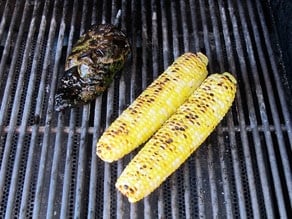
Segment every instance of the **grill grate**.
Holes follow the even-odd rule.
[[[291,215],[292,191],[291,176],[292,136],[291,111],[288,107],[291,102],[291,91],[282,85],[291,86],[285,80],[285,71],[275,35],[275,27],[270,14],[269,1],[206,0],[170,1],[138,1],[114,0],[110,1],[36,1],[4,1],[0,2],[0,109],[0,218],[78,218],[82,217],[95,218],[197,218],[201,217],[208,218],[286,218]],[[106,165],[95,154],[95,144],[101,133],[137,96],[149,84],[178,56],[186,51],[203,51],[209,58],[209,72],[231,71],[237,76],[239,87],[235,103],[227,116],[201,147],[168,179],[152,194],[137,204],[129,204],[125,197],[115,191],[114,184],[117,177],[138,149],[118,162]],[[79,35],[93,23],[113,22],[118,9],[122,10],[121,25],[130,38],[132,46],[131,62],[127,64],[120,78],[116,79],[107,92],[90,105],[70,110],[64,114],[53,112],[53,100],[57,82],[63,70],[65,59]]]

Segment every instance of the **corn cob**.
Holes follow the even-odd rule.
[[[177,59],[176,59],[173,64],[143,91],[140,95],[109,127],[100,138],[96,147],[96,153],[103,161],[111,162],[119,159],[130,152],[150,138],[153,133],[159,128],[192,93],[202,82],[207,77],[207,71],[206,67],[208,60],[206,56],[201,53],[194,54],[190,53],[186,53]]]
[[[230,108],[234,99],[236,90],[236,79],[229,73],[215,74],[208,77],[194,93],[188,99],[185,103],[181,105],[178,109],[163,125],[144,146],[128,165],[116,182],[116,188],[122,193],[127,196],[130,202],[136,202],[152,192],[192,154],[203,142],[214,129]]]

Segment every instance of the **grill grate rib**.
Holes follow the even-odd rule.
[[[23,1],[1,1],[0,6],[0,182],[0,218],[80,218],[84,217],[93,218],[213,218],[286,218],[291,214],[292,192],[291,173],[292,139],[291,110],[287,107],[291,92],[285,92],[282,79],[286,74],[276,39],[271,36],[277,34],[270,13],[270,1],[208,0],[168,1],[129,1],[123,0],[101,1],[76,0],[72,1]],[[139,149],[114,164],[105,164],[95,154],[95,145],[102,132],[173,60],[185,51],[203,51],[209,58],[209,72],[230,71],[236,75],[239,87],[234,105],[222,122],[200,148],[168,179],[152,194],[139,203],[129,204],[126,198],[115,190],[114,183],[126,165]],[[131,59],[121,74],[104,94],[91,104],[78,108],[69,110],[64,114],[53,111],[55,88],[64,68],[64,62],[77,38],[92,24],[114,22],[118,9],[122,11],[120,25],[130,38],[132,49]]]

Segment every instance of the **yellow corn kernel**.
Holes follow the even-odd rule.
[[[199,147],[210,134],[228,111],[231,106],[235,96],[236,88],[236,79],[229,73],[210,75],[190,97],[185,103],[181,105],[178,109],[163,125],[144,146],[128,165],[116,182],[116,188],[122,193],[127,196],[130,202],[136,202],[149,194],[155,189],[171,174]]]
[[[102,135],[97,143],[96,150],[97,155],[104,161],[111,162],[119,159],[130,152],[150,138],[153,133],[159,128],[192,93],[202,82],[207,77],[207,71],[206,67],[208,60],[206,56],[201,53],[194,54],[190,53],[186,53],[177,59],[176,59],[173,64],[166,69],[155,81],[150,84],[130,106],[116,119]]]

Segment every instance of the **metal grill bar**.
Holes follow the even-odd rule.
[[[219,12],[222,22],[223,36],[226,48],[226,51],[229,56],[229,64],[231,72],[237,72],[234,57],[234,53],[232,49],[232,45],[230,33],[231,31],[227,24],[227,16],[228,10],[227,13],[223,7]],[[234,124],[231,114],[228,118],[228,124],[230,128],[231,126],[229,133],[231,140],[232,159],[234,160],[234,176],[241,176],[241,164],[239,158],[238,152],[235,145],[236,145],[235,134],[233,130]],[[245,205],[246,201],[246,197],[244,196],[244,192],[243,181],[241,177],[235,177],[235,183],[237,188],[236,192],[238,197],[239,206],[241,206],[239,210],[242,217],[247,217],[248,212]],[[239,118],[243,118],[242,106],[241,101],[240,89],[238,89],[236,99],[239,105],[238,110]],[[251,161],[247,155],[246,157],[246,164],[247,162],[246,168],[252,177],[253,175],[253,171],[251,167]],[[247,135],[245,130],[243,130],[239,133],[242,135],[242,140],[244,143],[244,145],[248,145],[247,139]],[[255,196],[251,196],[252,203],[255,203],[254,208],[258,208],[257,201]],[[240,119],[240,127],[246,127],[244,120]],[[254,185],[254,179],[249,179],[249,186]],[[219,54],[216,55],[219,57],[223,57],[222,50],[218,50]],[[231,10],[229,10],[231,17],[234,16],[232,13],[232,7],[229,7]],[[218,1],[220,5],[223,5],[222,1]],[[237,32],[236,27],[232,32]],[[222,66],[219,70],[223,71]],[[248,152],[249,155],[249,151]]]
[[[258,13],[260,17],[260,21],[264,32],[264,37],[266,45],[267,46],[270,59],[271,64],[272,62],[272,67],[277,88],[278,97],[280,100],[281,108],[280,108],[283,114],[284,120],[285,125],[286,123],[288,137],[290,144],[290,149],[289,147],[286,151],[285,142],[283,135],[282,130],[281,132],[279,114],[277,109],[275,100],[274,95],[268,95],[272,113],[273,117],[273,121],[275,125],[275,130],[277,137],[278,143],[280,147],[280,151],[284,168],[284,174],[286,178],[286,182],[288,182],[292,179],[292,174],[291,167],[289,163],[289,158],[288,156],[289,152],[287,150],[291,149],[292,145],[292,131],[291,116],[291,112],[289,113],[288,107],[286,102],[284,99],[285,95],[284,94],[282,85],[279,83],[280,79],[279,77],[280,73],[276,67],[275,60],[271,60],[271,57],[273,57],[271,46],[271,41],[270,43],[269,38],[267,35],[267,27],[262,19],[263,15],[262,9],[257,4]],[[292,184],[288,183],[287,186],[290,203],[292,203]],[[269,91],[272,86],[270,82],[272,80],[268,77],[265,77],[265,82],[267,87]],[[273,163],[277,160],[273,155],[275,151],[271,151],[270,156],[273,156],[271,162]],[[280,178],[280,177],[277,173],[276,169],[273,169],[273,174],[275,174],[275,179]],[[265,59],[261,60],[265,67],[263,72],[267,72],[266,69],[267,69]],[[258,31],[256,26],[253,31]]]
[[[234,176],[240,176],[240,165],[238,156],[236,150],[233,149],[236,144],[234,128],[234,124],[231,113],[227,115],[228,119],[228,124],[229,128],[228,133],[230,137],[230,143],[231,147],[234,172]],[[208,1],[209,5],[215,42],[216,54],[217,57],[224,57],[222,53],[222,48],[220,40],[220,36],[219,27],[216,14],[214,8],[216,7],[213,1]],[[236,190],[238,199],[238,205],[240,206],[239,210],[242,218],[247,218],[247,212],[245,204],[245,200],[242,183],[242,177],[235,177]],[[224,30],[228,31],[228,28],[226,24],[226,17],[224,9],[221,9],[222,13],[220,16],[222,19],[223,33],[224,35]],[[211,172],[213,181],[210,182],[211,187],[216,184],[216,180],[213,166],[210,165]],[[213,205],[218,202],[217,191],[215,186],[212,191],[211,195],[215,196],[214,200],[211,205]],[[227,31],[227,39],[225,39],[226,46],[228,52],[228,48],[230,45],[230,37]],[[219,60],[220,72],[224,71],[224,60]],[[213,155],[211,145],[209,145],[209,159],[212,160]],[[233,209],[231,208],[231,204],[228,204],[226,211],[232,213]],[[219,132],[218,140],[222,143],[222,139],[220,136],[223,134]],[[230,194],[228,187],[226,187],[226,194]],[[218,215],[218,210],[219,212],[218,206],[214,215]],[[230,53],[226,52],[232,57],[232,52]],[[211,64],[210,69],[214,72]],[[222,166],[222,170],[224,170],[225,166],[226,165]],[[223,178],[227,178],[227,176],[223,176]],[[229,215],[230,218],[234,215]],[[234,69],[232,72],[236,72]],[[221,155],[223,152],[221,150]],[[222,4],[222,2],[219,3]],[[219,128],[222,129],[222,127]],[[254,206],[257,207],[259,206]]]
[[[46,218],[53,218],[55,209],[55,203],[57,187],[58,181],[57,183],[57,178],[59,170],[58,166],[59,162],[61,159],[61,147],[59,147],[59,146],[61,142],[63,133],[61,131],[63,128],[63,114],[58,114],[57,131],[56,135],[55,142],[54,152],[51,167],[52,165],[50,179],[50,183],[48,195],[48,205],[46,214]],[[60,21],[60,25],[59,30],[56,49],[55,61],[54,72],[58,71],[62,50],[62,46],[64,37],[65,28],[65,24],[64,20],[66,16],[67,10],[68,1],[65,1],[63,6],[62,4],[61,7],[63,8],[62,17]]]
[[[241,130],[250,131],[252,130],[252,127],[249,125],[247,125],[242,128],[239,127],[241,126],[235,126],[234,124],[233,128],[235,132],[241,132]],[[34,128],[34,126],[27,126],[25,130],[23,131],[27,134],[32,133]],[[64,126],[62,130],[61,131],[65,133],[70,133],[71,128],[69,127],[71,126]],[[287,132],[288,129],[286,125],[280,124],[280,128],[281,132]],[[88,127],[88,133],[90,134],[94,134],[95,132],[95,127]],[[38,128],[38,132],[40,133],[44,133],[45,127],[46,126],[39,126]],[[274,125],[270,124],[268,128],[269,130],[269,131],[273,132],[276,130]],[[75,133],[80,134],[81,132],[81,127],[76,127],[74,130]],[[261,133],[262,132],[264,131],[264,127],[262,125],[258,125],[258,129]],[[57,132],[57,128],[56,127],[52,127],[50,131],[51,133],[55,133]],[[16,132],[14,133],[19,133],[21,132],[20,127],[15,127],[14,131]],[[8,132],[9,128],[8,126],[7,126],[3,128],[4,132]],[[221,127],[223,131],[227,131],[230,129],[227,127]]]
[[[46,112],[46,124],[43,139],[43,143],[40,158],[37,182],[36,187],[36,197],[34,202],[35,208],[33,212],[33,217],[35,218],[39,217],[41,211],[43,207],[46,209],[48,207],[41,205],[43,196],[42,198],[43,193],[48,189],[44,190],[42,189],[49,185],[46,185],[45,182],[46,174],[50,174],[46,172],[46,168],[48,153],[50,145],[50,130],[52,118],[52,110],[53,110],[52,106],[53,92],[50,93],[48,104],[48,108]],[[51,19],[48,39],[46,48],[48,48],[45,55],[44,72],[45,73],[51,72],[52,74],[51,81],[52,79],[51,88],[55,87],[56,81],[56,71],[50,71],[51,60],[54,64],[54,59],[51,59],[51,54],[49,48],[53,48],[54,41],[54,37],[56,30],[57,25],[55,15],[56,17],[57,0],[54,5],[53,15]],[[44,96],[44,93],[39,95]]]
[[[21,169],[21,157],[23,153],[23,148],[22,146],[24,142],[25,136],[25,129],[27,125],[29,117],[29,113],[31,105],[32,99],[32,94],[34,89],[34,85],[36,80],[36,72],[32,73],[29,78],[28,90],[25,103],[24,109],[24,113],[22,118],[22,122],[20,128],[20,134],[18,140],[17,147],[15,155],[15,161],[13,167],[12,178],[10,184],[8,199],[8,203],[7,207],[6,218],[11,218],[13,211],[14,207],[13,207],[15,199],[15,194],[17,191],[17,185],[19,182],[19,169]],[[35,25],[36,21],[33,17],[32,19],[28,35],[24,53],[23,65],[21,66],[19,79],[18,80],[18,84],[16,90],[17,91],[14,99],[12,113],[16,116],[19,112],[19,106],[21,101],[20,99],[24,90],[23,85],[24,81],[25,71],[28,66],[28,60],[29,54],[31,48],[30,46],[32,42],[34,34],[36,30]],[[35,17],[38,9],[39,11],[40,4],[36,4],[34,8],[32,16]],[[11,120],[9,121],[15,124],[9,124],[10,127],[15,127],[17,117],[15,117],[15,121]],[[10,144],[10,140],[7,140],[7,143]],[[13,132],[11,132],[11,136],[13,136]],[[7,149],[10,147],[6,145]]]
[[[86,217],[91,218],[214,218],[286,218],[291,214],[292,192],[290,160],[292,140],[291,113],[287,105],[288,94],[284,93],[280,77],[286,72],[278,63],[282,60],[270,37],[273,30],[268,8],[269,1],[244,2],[235,0],[221,1],[200,0],[178,1],[129,1],[125,0],[99,1],[26,1],[0,3],[0,93],[0,133],[0,218],[74,218]],[[185,51],[203,51],[209,58],[209,72],[230,71],[236,75],[239,87],[234,105],[222,122],[196,153],[152,194],[136,204],[129,204],[126,198],[115,190],[114,183],[126,165],[139,149],[114,164],[105,164],[95,154],[95,144],[102,132],[173,60]],[[131,59],[121,74],[111,85],[107,92],[91,104],[59,114],[53,111],[53,99],[58,79],[62,73],[65,59],[79,35],[92,24],[114,22],[118,9],[122,10],[120,27],[128,33],[132,46]]]
[[[68,206],[70,206],[70,190],[72,187],[71,179],[74,178],[74,171],[75,167],[73,162],[72,159],[74,147],[74,135],[76,131],[76,117],[77,117],[75,108],[70,111],[69,129],[67,145],[66,146],[67,149],[66,154],[66,158],[64,170],[64,181],[62,189],[62,195],[60,211],[60,218],[67,218],[70,214],[70,210]],[[73,4],[73,10],[72,15],[68,40],[68,46],[66,54],[66,56],[68,56],[72,47],[73,39],[73,35],[75,28],[74,23],[75,25],[77,15],[77,11],[79,8],[78,2],[79,1],[75,0]],[[81,129],[80,132],[81,134]]]
[[[250,84],[252,83],[249,79],[247,73],[242,75],[244,82],[245,88],[245,92],[247,95],[247,101],[249,112],[250,123],[252,128],[253,138],[255,145],[254,147],[256,152],[256,158],[258,163],[264,163],[263,152],[261,149],[260,135],[256,127],[258,124],[256,115],[256,111],[253,98],[253,94],[251,93],[251,89]],[[270,199],[270,192],[267,185],[266,181],[267,177],[266,167],[262,164],[259,168],[259,172],[263,189],[264,200],[265,202],[267,215],[269,216],[273,215],[271,204],[268,200]],[[256,74],[258,73],[256,67],[256,63],[254,63],[254,58],[252,52],[252,48],[250,40],[248,33],[246,33],[247,35],[245,39],[245,43],[246,49],[249,54],[248,59],[253,70],[252,71]],[[244,31],[247,31],[248,29],[245,22],[243,20],[244,14],[243,10],[243,6],[239,5],[239,18]],[[254,215],[260,215],[258,211],[258,199],[257,197],[251,200],[253,200],[252,206],[256,205],[254,209],[256,214]],[[246,64],[242,65],[242,72],[248,73]],[[256,89],[260,92],[259,84],[256,83],[257,88]],[[249,189],[252,194],[253,190],[254,186]],[[245,51],[241,51],[238,55],[244,55],[243,52]],[[241,46],[239,48],[243,49]]]
[[[3,188],[6,180],[6,176],[7,168],[2,168],[8,165],[10,154],[11,149],[10,145],[13,140],[14,135],[13,130],[13,126],[15,128],[17,120],[16,122],[17,117],[14,117],[10,120],[9,125],[9,129],[7,133],[7,137],[2,156],[0,157],[2,158],[0,176],[0,188]],[[0,127],[3,127],[4,119],[7,112],[8,101],[9,99],[9,93],[11,92],[13,76],[14,76],[14,72],[16,64],[16,59],[14,59],[12,63],[12,67],[8,73],[10,76],[7,81],[4,92],[0,113]],[[13,52],[13,56],[17,57],[20,50],[20,46],[24,30],[25,26],[24,28],[25,23],[21,21],[20,27],[19,36],[16,41],[15,48]],[[22,20],[26,18],[28,11],[28,7],[27,3],[24,7],[24,11],[23,15]],[[5,62],[6,61],[5,57],[8,57],[8,52],[7,52],[3,54],[4,58],[3,62],[0,64],[4,63],[2,66],[4,66]],[[1,199],[2,201],[4,189],[0,189],[0,201]],[[18,107],[14,107],[12,111],[16,113],[17,114]],[[21,85],[23,78],[24,77],[20,77],[19,80],[19,86]],[[15,13],[17,13],[19,9],[20,5],[18,5],[17,4]],[[13,24],[12,27],[9,33],[11,33],[8,37],[12,35]],[[20,101],[15,99],[14,103],[18,103]],[[10,37],[7,41],[11,43],[11,39]],[[12,22],[14,24],[15,23],[15,19],[13,19]],[[11,46],[6,44],[5,46]],[[4,72],[3,68],[2,71],[0,72]],[[4,55],[7,54],[6,56]]]
[[[3,78],[5,71],[4,70],[6,66],[5,65],[7,61],[9,53],[10,48],[12,44],[13,35],[13,29],[17,20],[16,18],[17,18],[16,14],[18,14],[21,7],[20,2],[19,2],[15,5],[14,10],[15,11],[11,12],[9,10],[9,6],[8,2],[5,6],[6,16],[7,17],[7,14],[12,13],[13,13],[14,17],[13,15],[10,25],[5,43],[4,48],[8,48],[5,50],[4,50],[1,58],[0,71],[1,69],[0,74],[1,78]],[[6,24],[7,19],[6,20],[5,18],[1,20],[1,27],[3,27],[2,30]],[[4,111],[0,113],[0,116],[4,117],[3,113]],[[20,31],[19,38],[21,38],[21,36],[22,32]],[[14,54],[16,55],[17,50],[14,50],[15,53]],[[2,81],[1,80],[0,85],[2,85]],[[4,125],[0,123],[1,127]],[[1,36],[4,31],[2,32],[1,30]],[[3,98],[2,96],[1,100]],[[1,122],[2,120],[2,119],[0,120]],[[19,28],[20,29],[21,31],[21,28]],[[2,35],[1,38],[3,37]]]
[[[255,84],[259,86],[256,88],[256,92],[260,108],[262,122],[264,126],[268,126],[266,111],[265,106],[262,99],[263,99],[263,95],[260,86],[259,88],[260,83],[258,78],[259,73],[257,70],[253,76],[254,76]],[[277,205],[279,206],[283,206],[285,204],[281,201],[285,200],[281,197],[283,193],[281,184],[279,180],[280,180],[279,176],[274,177],[274,182],[276,193],[277,200],[281,202]],[[266,209],[269,214],[271,208],[272,211],[272,206],[270,202],[271,196],[270,191],[267,189],[264,193]],[[255,59],[251,45],[250,41],[251,41],[249,34],[247,34],[246,37],[248,49],[250,53],[249,54],[251,60],[249,61],[253,62]],[[268,149],[272,150],[271,155],[272,156],[276,155],[275,154],[272,148],[271,142],[272,142],[270,135],[270,133],[266,129],[265,135]],[[262,173],[261,180],[264,188],[268,188],[268,184],[266,180],[267,176],[267,170],[260,171],[261,175]],[[272,174],[276,174],[277,170],[279,169],[276,165],[274,166],[273,164],[275,159],[272,157],[270,162],[271,166]],[[287,216],[284,208],[279,208],[279,213],[281,217],[283,217]],[[242,26],[243,25],[244,30],[248,31],[247,30],[247,28],[245,24],[246,22],[242,17],[241,22]],[[272,89],[267,89],[268,95],[269,96],[271,97],[275,95],[271,94]],[[259,156],[259,163],[262,163],[264,159],[263,157]],[[261,53],[262,49],[260,48],[257,50],[260,52],[259,55],[260,59],[263,54]],[[257,46],[261,45],[259,39],[256,43]],[[260,155],[265,154],[261,151],[260,150],[258,155]],[[251,64],[256,67],[256,62]],[[261,59],[261,63],[265,63],[263,59]],[[249,11],[253,10],[249,6]],[[253,17],[251,17],[252,22],[253,21]],[[272,216],[272,213],[271,214],[267,216]],[[257,40],[256,36],[254,40]],[[251,14],[248,15],[252,16]],[[265,70],[262,71],[265,72]],[[254,26],[253,24],[252,27]]]
[[[32,127],[32,131],[31,146],[29,150],[27,161],[27,167],[25,173],[25,180],[24,178],[23,188],[24,194],[21,199],[20,210],[20,218],[25,218],[29,204],[29,194],[27,194],[29,190],[31,182],[31,179],[32,175],[31,170],[33,166],[33,155],[35,147],[35,138],[32,136],[35,136],[37,132],[37,127],[35,126],[36,127]],[[24,102],[29,103],[24,107],[26,107],[24,111],[27,115],[25,116],[27,119],[23,120],[22,127],[19,132],[23,134],[25,134],[25,130],[28,124],[28,119],[29,114],[31,106],[31,101],[34,95],[30,92],[36,88],[32,87],[35,86],[35,82],[37,73],[37,63],[41,61],[41,60],[38,53],[35,53],[33,59],[32,65],[31,74],[33,78],[30,82],[31,84],[28,89],[30,93],[27,96],[27,100]],[[40,51],[43,45],[42,43],[44,39],[45,25],[45,19],[46,15],[48,12],[48,10],[46,10],[42,19],[40,25],[39,33],[37,38],[37,42],[39,42],[36,46],[35,51]],[[19,143],[17,148],[22,148],[23,142],[23,140]],[[39,10],[40,9],[36,7],[35,11]],[[33,27],[36,24],[32,24]],[[43,8],[47,8],[46,6]]]
[[[247,162],[247,170],[248,176],[249,182],[250,196],[252,203],[253,211],[253,215],[260,215],[259,208],[259,198],[255,195],[251,194],[256,191],[258,190],[255,186],[254,168],[252,166],[252,160],[247,158],[251,157],[251,152],[249,148],[251,145],[244,139],[247,139],[247,134],[243,132],[242,136],[242,140],[245,141],[246,145],[245,151],[245,155]],[[235,36],[235,38],[240,38],[239,32],[236,19],[236,17],[233,10],[230,15],[234,30]],[[247,80],[247,70],[244,63],[241,63],[241,69],[245,74],[245,84],[250,84]],[[239,57],[244,56],[243,52],[242,43],[241,45],[239,41],[236,41],[238,49]],[[254,116],[254,107],[252,104],[251,95],[248,97],[250,97],[248,103],[249,104],[248,108],[250,108],[251,106],[252,112],[249,113]],[[242,122],[245,120],[243,118],[243,111],[239,114],[242,115],[240,121],[243,127],[246,124]],[[254,119],[250,119],[252,120],[250,121],[252,130],[254,129],[254,124],[253,126]],[[254,138],[258,139],[254,142],[258,142],[259,145],[258,136],[257,132],[255,132],[256,137]],[[247,93],[251,90],[248,86],[246,89],[246,93]],[[240,94],[238,91],[238,95],[239,97],[238,102],[242,102],[240,100]],[[242,109],[241,106],[240,109]]]

